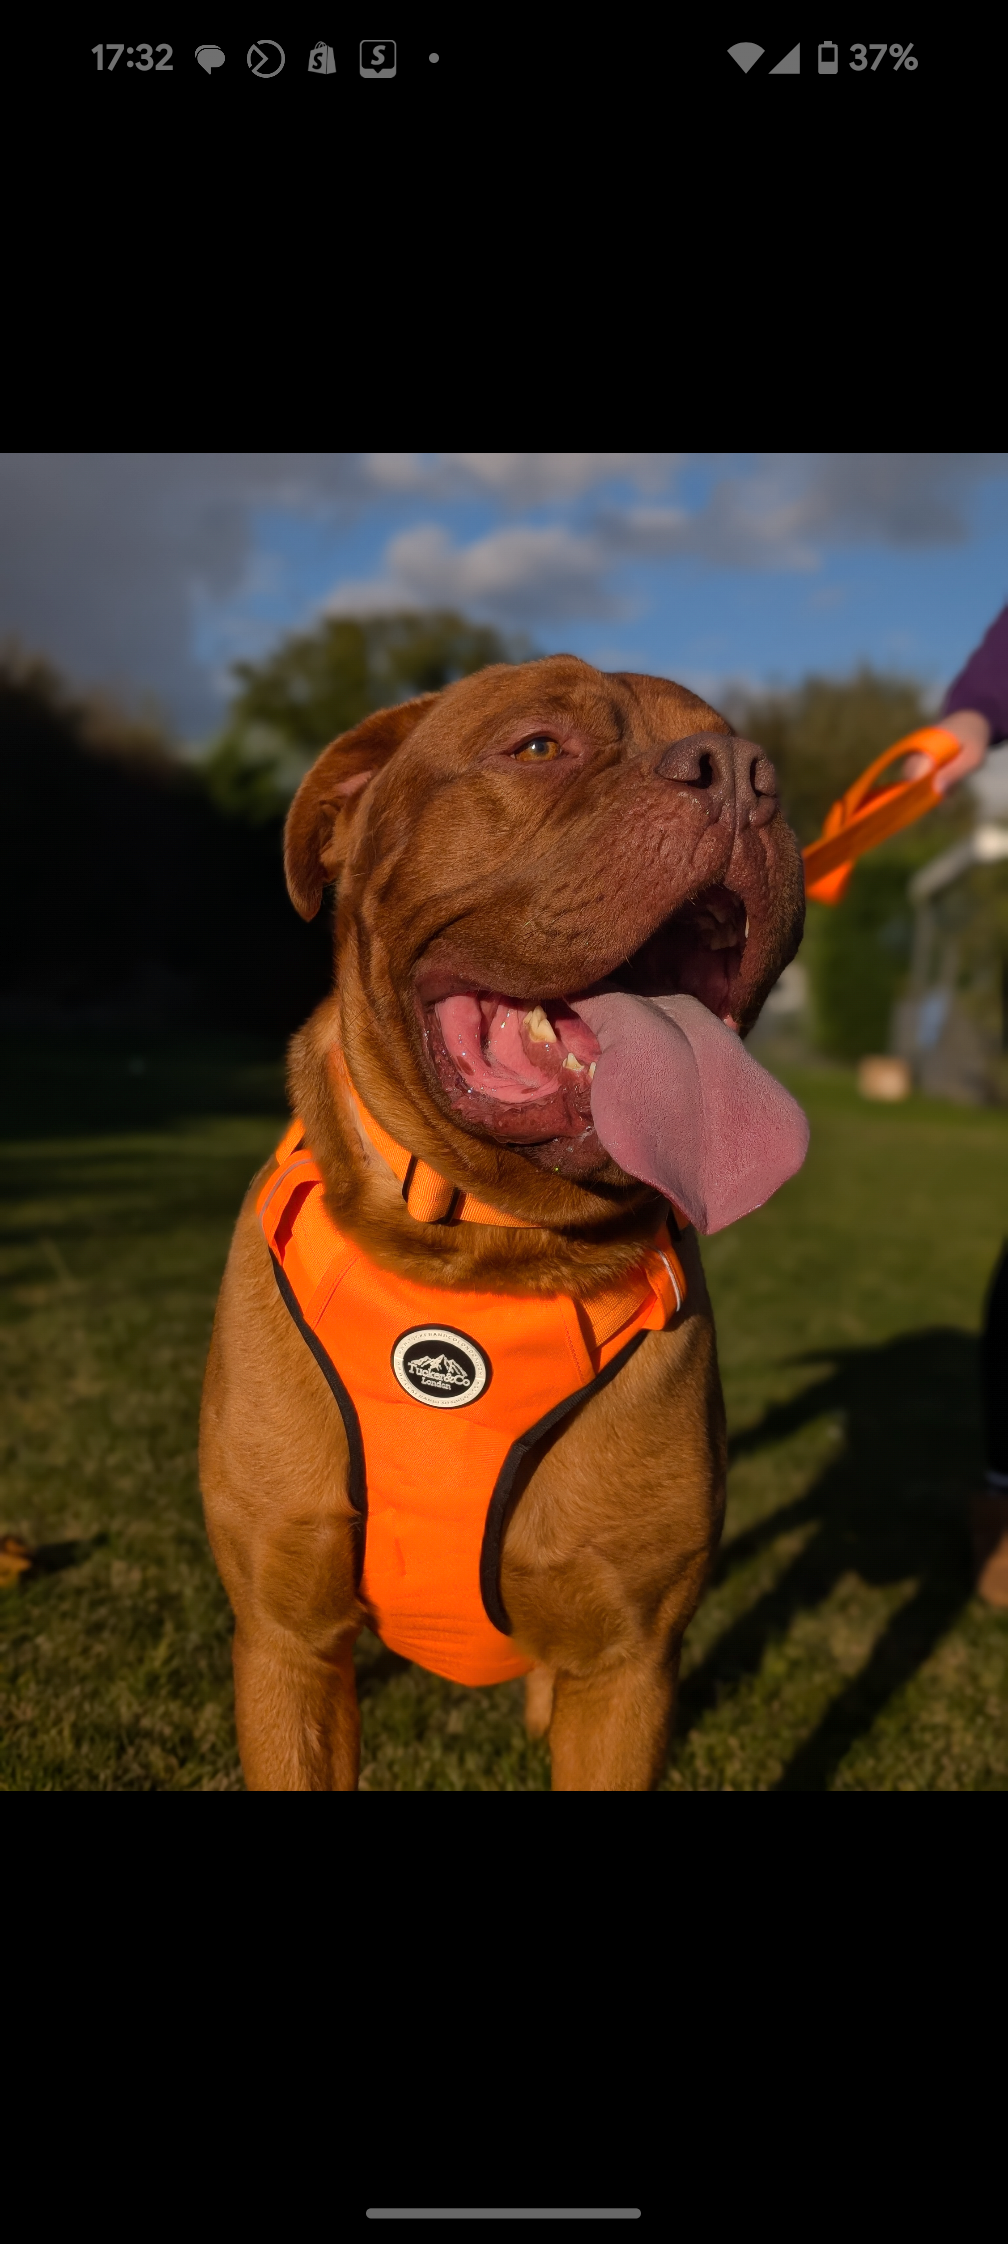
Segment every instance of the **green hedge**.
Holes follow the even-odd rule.
[[[818,1044],[834,1057],[855,1060],[868,1053],[887,1050],[892,1008],[904,985],[910,961],[912,915],[907,900],[907,868],[902,864],[869,858],[858,865],[843,903],[836,908],[810,902],[806,940],[802,955],[810,976]]]

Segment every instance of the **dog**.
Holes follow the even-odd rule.
[[[742,1039],[802,938],[804,891],[799,848],[781,813],[772,763],[708,704],[664,678],[603,672],[570,655],[519,665],[500,665],[372,715],[322,751],[293,800],[285,831],[285,873],[294,907],[310,920],[334,887],[335,985],[289,1048],[290,1131],[245,1198],[221,1288],[204,1386],[199,1455],[208,1535],[235,1617],[236,1720],[244,1776],[253,1790],[355,1790],[360,1764],[352,1645],[366,1622],[393,1648],[465,1683],[525,1675],[528,1729],[549,1738],[554,1790],[649,1790],[664,1766],[682,1640],[718,1549],[727,1451],[713,1322],[696,1239],[766,1200],[804,1159],[808,1130],[799,1108],[748,1054]]]

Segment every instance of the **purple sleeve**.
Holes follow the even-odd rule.
[[[980,644],[949,688],[944,698],[941,714],[948,715],[960,710],[973,709],[986,716],[992,727],[992,743],[1008,738],[1008,605],[993,623]]]

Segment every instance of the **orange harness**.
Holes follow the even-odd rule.
[[[664,1329],[682,1306],[687,1286],[665,1225],[622,1284],[582,1305],[565,1296],[505,1295],[429,1286],[383,1271],[336,1229],[325,1209],[322,1179],[296,1120],[284,1136],[257,1204],[281,1296],[318,1363],[340,1408],[349,1450],[349,1497],[359,1519],[359,1594],[370,1624],[389,1649],[450,1680],[473,1685],[500,1682],[528,1672],[536,1662],[514,1646],[499,1587],[500,1547],[508,1502],[521,1461],[569,1412],[611,1380],[650,1331]],[[401,1181],[406,1206],[418,1219],[513,1224],[519,1220],[458,1195],[452,1186],[389,1139],[353,1094],[363,1127]]]

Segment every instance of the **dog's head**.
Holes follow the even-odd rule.
[[[662,678],[604,673],[564,655],[517,667],[494,666],[434,694],[376,713],[324,751],[303,782],[289,814],[284,855],[291,898],[306,919],[318,912],[326,883],[337,882],[336,963],[343,1045],[361,1096],[391,1132],[458,1181],[503,1188],[514,1205],[556,1222],[563,1179],[586,1214],[584,1196],[641,1191],[600,1140],[592,1110],[594,1067],[606,1045],[575,1007],[595,997],[692,998],[729,1027],[745,1032],[801,939],[805,897],[798,845],[780,813],[773,764],[698,697]]]

